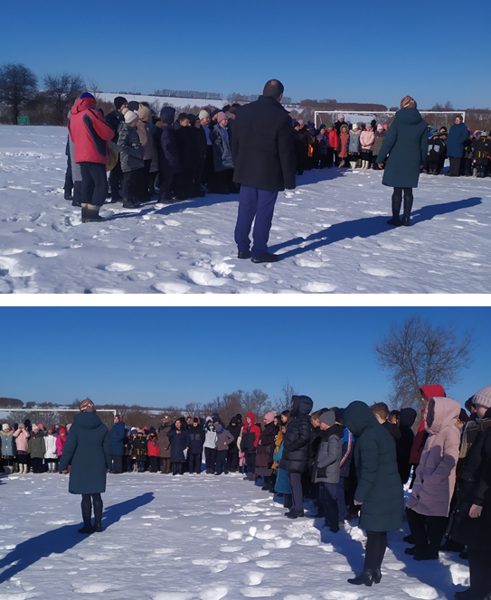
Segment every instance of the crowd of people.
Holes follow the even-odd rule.
[[[11,472],[17,462],[20,473],[25,473],[29,460],[33,472],[55,471],[58,460],[60,473],[70,473],[70,492],[82,495],[83,534],[102,531],[102,500],[100,494],[105,491],[106,472],[158,472],[169,475],[216,475],[243,472],[246,479],[282,500],[289,520],[305,517],[304,498],[314,498],[318,515],[334,535],[347,520],[358,519],[367,536],[364,568],[360,575],[347,581],[354,585],[380,584],[382,562],[387,546],[387,532],[402,529],[404,509],[411,534],[403,539],[412,545],[405,550],[416,561],[438,560],[440,549],[458,552],[469,560],[471,588],[455,594],[456,599],[488,599],[491,592],[491,581],[486,574],[491,558],[491,386],[484,388],[466,401],[466,410],[456,401],[447,397],[442,385],[424,385],[420,390],[423,417],[416,429],[417,411],[411,408],[390,411],[384,402],[370,406],[360,401],[351,402],[345,409],[337,407],[325,408],[312,413],[313,401],[307,396],[292,396],[291,409],[278,414],[268,410],[259,424],[254,413],[234,416],[226,426],[217,412],[205,418],[198,414],[172,420],[165,416],[159,428],[126,428],[122,415],[117,415],[110,431],[102,423],[90,398],[83,401],[71,427],[46,428],[41,424],[3,425],[0,438],[4,465]],[[404,508],[403,487],[406,483],[410,493]],[[91,522],[92,503],[96,521]]]

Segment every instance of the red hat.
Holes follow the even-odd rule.
[[[64,427],[60,427],[59,430],[59,434],[64,435],[66,435],[66,429]]]
[[[425,395],[428,399],[432,397],[445,397],[446,395],[444,389],[441,385],[435,384],[431,384],[424,386],[420,387],[420,393]]]

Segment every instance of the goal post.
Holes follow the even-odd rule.
[[[329,122],[336,123],[339,114],[343,114],[345,118],[345,122],[349,124],[358,123],[369,123],[375,120],[377,124],[389,124],[393,121],[396,111],[344,111],[337,110],[335,111],[315,111],[314,116],[315,127],[318,129],[321,123],[327,124]],[[465,123],[466,111],[429,111],[419,110],[420,113],[430,126],[438,128],[444,126],[448,129],[454,124],[454,118],[461,115]]]

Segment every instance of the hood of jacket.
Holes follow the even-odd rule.
[[[404,109],[397,111],[395,118],[401,122],[408,125],[415,125],[419,123],[423,120],[417,108],[410,109]]]
[[[399,426],[401,427],[406,426],[411,428],[416,419],[417,415],[417,411],[410,407],[401,409],[399,416]]]
[[[94,107],[94,104],[90,99],[84,98],[82,99],[81,99],[75,103],[71,110],[71,114],[76,114]]]
[[[173,124],[176,110],[172,107],[163,107],[161,110],[160,115],[160,119],[163,123],[168,125],[169,126]]]
[[[215,430],[217,434],[221,434],[224,430],[225,429],[222,423],[221,422],[217,422],[215,425]]]
[[[312,410],[313,406],[313,402],[311,398],[303,395],[301,396],[294,395],[292,398],[292,408],[290,414],[290,418],[295,418],[300,416],[309,415]]]
[[[102,423],[99,417],[96,413],[87,413],[83,412],[75,415],[74,420],[74,426],[75,424],[79,427],[87,429],[94,429],[98,427]]]
[[[359,437],[364,429],[374,425],[378,425],[378,422],[369,406],[363,402],[359,401],[355,401],[350,403],[344,412],[343,418],[344,424],[353,434],[355,437]]]
[[[251,420],[251,427],[255,425],[256,424],[255,415],[251,412],[250,412],[246,414],[246,419],[249,417]],[[244,424],[247,426],[247,423]]]
[[[425,423],[426,431],[431,434],[436,434],[440,432],[444,429],[455,424],[460,415],[461,407],[459,403],[452,399],[444,397],[434,397],[429,400],[426,413],[425,414]]]
[[[422,394],[424,393],[428,399],[432,397],[445,397],[445,392],[444,388],[440,385],[436,384],[431,384],[420,387],[420,393]]]

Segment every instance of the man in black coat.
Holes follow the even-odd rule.
[[[106,122],[115,132],[112,142],[117,143],[118,141],[118,128],[121,123],[124,122],[124,116],[122,112],[124,108],[128,108],[128,103],[125,97],[119,96],[114,99],[115,110],[109,112],[105,118]],[[122,186],[123,176],[120,160],[118,154],[118,162],[110,172],[109,176],[109,180],[111,191],[111,202],[117,202],[123,200],[119,193],[120,187]]]
[[[237,112],[232,139],[232,151],[235,168],[234,181],[241,185],[238,215],[235,231],[235,241],[238,247],[238,258],[247,258],[251,255],[249,234],[254,220],[252,255],[252,261],[257,263],[278,261],[278,256],[268,252],[267,246],[276,199],[279,191],[295,188],[295,177],[296,163],[294,137],[291,119],[280,103],[283,95],[284,87],[278,80],[271,80],[266,83],[262,96],[256,101],[244,106]]]

